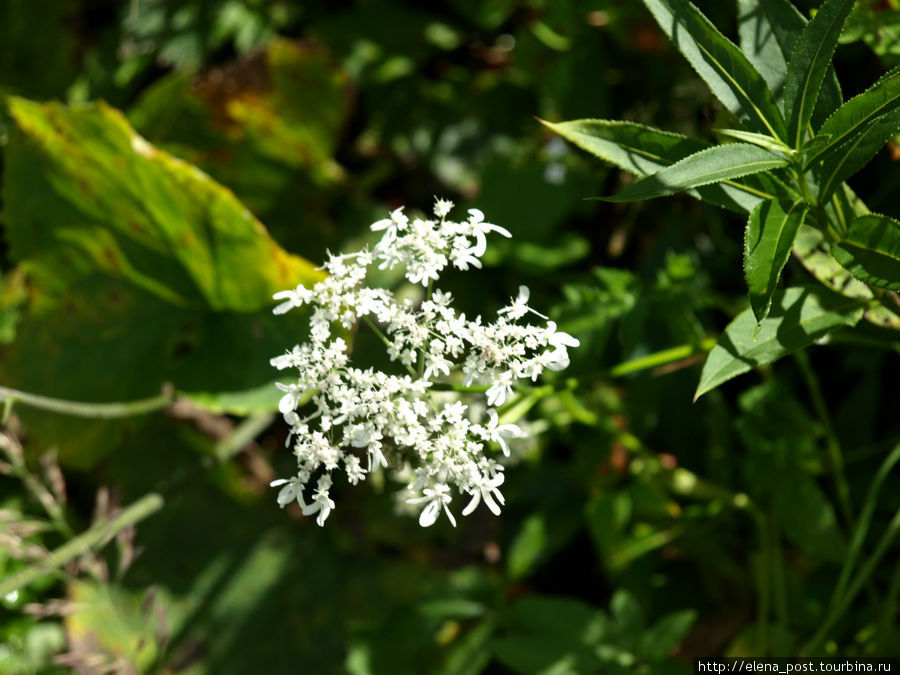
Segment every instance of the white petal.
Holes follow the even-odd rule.
[[[425,507],[419,517],[419,525],[423,527],[429,527],[435,523],[438,515],[440,506],[438,501],[432,500]]]
[[[493,514],[498,517],[501,513],[500,506],[495,502],[491,492],[497,492],[498,496],[500,494],[495,490],[484,490],[483,495],[485,503]]]
[[[462,516],[467,516],[472,513],[480,502],[481,494],[481,490],[475,489],[472,494],[472,498],[469,503],[462,512]]]
[[[282,414],[286,414],[294,410],[297,404],[296,395],[294,392],[290,391],[285,394],[279,401],[279,410]]]

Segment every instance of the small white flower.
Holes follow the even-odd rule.
[[[441,198],[435,197],[434,213],[439,218],[443,219],[452,209],[454,205],[452,201],[445,200]]]
[[[505,476],[499,472],[494,475],[481,477],[468,491],[472,496],[472,498],[461,514],[465,516],[473,512],[482,499],[494,515],[500,515],[501,511],[500,505],[505,504],[505,500],[499,490],[499,486],[503,484]]]
[[[513,374],[509,370],[498,374],[491,385],[487,392],[487,404],[490,406],[500,406],[509,398],[513,396],[512,384]]]
[[[508,457],[510,456],[509,448],[506,442],[506,438],[521,438],[524,434],[520,427],[514,424],[509,424],[499,425],[499,416],[495,409],[488,409],[489,422],[484,428],[488,439],[499,444],[504,455]]]
[[[283,393],[278,407],[290,429],[288,439],[298,463],[295,477],[274,481],[281,507],[295,500],[305,515],[317,515],[316,522],[322,526],[335,506],[331,496],[332,477],[344,476],[352,486],[366,480],[366,475],[389,467],[386,454],[392,457],[392,477],[408,482],[406,503],[422,507],[418,522],[426,527],[435,523],[442,510],[455,526],[450,506],[452,488],[472,497],[463,513],[468,516],[482,500],[494,514],[499,512],[504,499],[498,488],[503,482],[502,468],[491,457],[490,444],[496,443],[506,457],[510,455],[508,440],[525,436],[516,424],[501,424],[495,408],[511,400],[518,379],[535,379],[546,369],[561,369],[568,364],[568,350],[579,342],[548,321],[545,326],[519,323],[526,315],[548,320],[528,305],[530,293],[525,286],[493,323],[479,316],[471,320],[453,309],[451,294],[436,289],[420,302],[366,284],[370,266],[386,269],[401,266],[408,282],[430,287],[450,264],[460,269],[480,266],[489,233],[511,236],[507,229],[485,222],[483,212],[472,208],[465,223],[448,220],[452,203],[436,198],[434,208],[435,220],[408,217],[400,207],[371,227],[383,235],[374,249],[329,256],[324,266],[329,276],[311,288],[301,287],[275,294],[277,315],[307,304],[311,309],[308,339],[270,362],[278,370],[296,369],[297,381],[277,386]],[[375,323],[390,359],[410,372],[400,376],[354,365],[344,340],[336,336],[364,323]],[[304,499],[304,491],[313,479],[318,479],[309,504]],[[459,386],[486,385],[486,392],[456,390]],[[312,409],[303,417],[296,411],[303,401]]]
[[[331,480],[330,475],[325,474],[318,480],[317,487],[310,505],[303,505],[301,499],[301,507],[303,515],[308,516],[318,513],[317,523],[321,528],[331,511],[335,508],[335,503],[329,498],[329,492],[331,485]]]
[[[422,491],[424,496],[408,499],[406,503],[413,504],[427,503],[419,516],[419,524],[423,527],[429,527],[435,523],[442,507],[445,513],[453,526],[457,525],[454,517],[447,506],[452,499],[449,494],[450,488],[445,484],[437,484],[432,488],[426,488]]]

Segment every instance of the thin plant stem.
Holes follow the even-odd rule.
[[[831,609],[816,634],[803,648],[800,655],[808,655],[819,647],[827,636],[834,625],[838,621],[873,574],[878,564],[900,531],[900,510],[898,510],[890,522],[885,532],[871,556],[867,558],[866,562],[853,580],[844,594]]]
[[[417,376],[420,380],[424,375],[426,359],[427,355],[424,347],[421,352],[418,368]],[[424,301],[428,302],[431,298],[433,293],[433,279],[429,279]]]
[[[879,468],[869,490],[850,542],[839,579],[832,594],[832,604],[836,603],[842,596],[849,582],[851,574],[862,551],[865,539],[868,533],[881,488],[887,476],[900,459],[900,445],[898,445],[888,456]]]
[[[230,434],[215,445],[213,455],[219,463],[224,463],[243,449],[270,425],[275,417],[274,413],[265,412],[252,415],[238,424]]]
[[[879,623],[878,636],[877,642],[887,653],[888,641],[892,636],[893,625],[897,615],[900,596],[900,564],[896,564],[883,606],[882,615]],[[894,647],[893,642],[889,647]]]
[[[773,591],[775,610],[780,626],[786,629],[789,625],[789,614],[785,582],[783,557],[780,542],[780,532],[778,526],[778,519],[771,513],[768,520],[768,532],[770,539],[769,553],[771,557],[770,562],[772,571]]]
[[[53,412],[79,417],[103,419],[112,419],[150,413],[168,406],[173,400],[173,392],[165,392],[155,397],[127,402],[93,403],[60,399],[35,394],[6,387],[0,385],[0,396],[7,401],[11,400],[15,402]]]
[[[818,380],[809,362],[808,356],[802,350],[794,354],[808,389],[817,415],[824,428],[826,435],[826,446],[829,458],[829,463],[838,498],[839,507],[846,524],[851,525],[854,519],[850,499],[849,487],[844,472],[842,451],[833,428],[831,421]]]
[[[769,566],[770,555],[769,550],[770,544],[769,529],[767,519],[762,513],[757,513],[757,529],[760,546],[760,559],[757,569],[758,600],[757,611],[757,647],[760,654],[764,656],[768,654],[768,617],[770,609],[771,587],[771,582]]]
[[[97,523],[86,531],[50,553],[45,559],[35,563],[0,581],[0,597],[4,596],[32,583],[42,577],[52,573],[68,562],[92,549],[103,545],[124,529],[137,523],[160,510],[164,504],[163,497],[155,493],[150,493],[130,505],[111,521]]]
[[[386,346],[390,348],[393,345],[380,328],[374,323],[369,316],[364,316],[363,319],[366,323]],[[409,374],[415,377],[417,374],[415,370],[408,365],[404,364]]]
[[[698,343],[681,345],[623,362],[615,366],[608,371],[611,377],[619,377],[681,360],[700,353],[706,352],[713,348],[717,342],[717,338],[707,338]]]

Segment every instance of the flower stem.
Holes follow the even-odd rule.
[[[716,344],[717,338],[706,338],[695,344],[686,344],[674,347],[623,362],[610,369],[609,375],[613,377],[619,377],[644,370],[664,365],[684,359],[697,354],[709,351]]]
[[[160,494],[150,493],[129,506],[111,521],[97,523],[85,532],[60,547],[48,555],[45,559],[33,564],[0,582],[0,598],[25,586],[56,570],[71,560],[98,546],[102,546],[118,533],[155,513],[163,507],[164,501]]]
[[[0,395],[6,402],[11,401],[53,412],[79,417],[106,419],[126,417],[149,413],[166,407],[172,402],[174,397],[172,391],[165,391],[156,397],[127,402],[93,403],[68,400],[53,398],[21,391],[0,385]]]

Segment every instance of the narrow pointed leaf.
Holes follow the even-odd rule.
[[[729,40],[688,0],[643,0],[663,30],[727,109],[734,114],[753,131],[785,139],[785,124],[780,110],[764,79],[737,46]]]
[[[832,255],[857,279],[871,286],[900,292],[900,222],[891,218],[876,214],[872,214],[855,220],[851,224],[847,233],[842,241],[832,246]]]
[[[832,137],[831,134],[824,134],[820,133],[806,143],[798,152],[804,157],[803,166],[803,170],[807,170],[812,163],[819,157],[822,152],[831,142]]]
[[[752,369],[775,361],[781,357],[803,348],[818,340],[835,328],[856,325],[863,313],[863,301],[838,295],[820,286],[810,287],[793,287],[775,293],[769,316],[760,322],[757,334],[757,322],[752,310],[748,309],[737,316],[727,327],[714,348],[710,352],[704,365],[694,400],[729,380]]]
[[[711,147],[708,143],[682,135],[627,121],[592,119],[583,119],[556,123],[541,121],[544,125],[579,147],[604,160],[641,177],[653,174],[696,152]]]
[[[740,141],[755,145],[773,152],[778,152],[790,155],[797,152],[785,144],[781,141],[770,136],[734,129],[716,129],[715,132],[720,135]]]
[[[807,208],[802,202],[789,203],[776,201],[766,201],[759,204],[751,213],[746,227],[744,253],[744,268],[751,308],[757,321],[761,321],[767,316],[781,272],[788,259],[799,228],[803,221]]]
[[[584,150],[622,169],[643,177],[653,174],[701,150],[713,147],[708,143],[682,135],[631,122],[594,119],[584,119],[555,123],[541,121],[544,125]],[[748,212],[762,200],[784,195],[786,187],[770,178],[762,176],[749,176],[744,182],[726,181],[720,184],[707,185],[691,191],[691,194],[709,203],[735,211]]]
[[[806,161],[808,164],[818,159],[823,162],[829,161],[831,153],[842,155],[842,146],[851,142],[884,115],[888,115],[900,108],[900,66],[886,74],[867,90],[846,102],[831,115],[822,126],[813,142],[821,136],[829,136],[828,142],[808,154]]]
[[[758,0],[738,0],[738,31],[740,48],[767,83],[771,91],[777,96],[782,90],[787,67],[787,62],[769,17]],[[802,30],[802,23],[796,34]],[[791,6],[789,11],[795,9]]]
[[[747,144],[729,144],[705,149],[631,185],[615,196],[600,198],[605,201],[622,202],[642,200],[676,193],[685,190],[786,166],[788,161],[758,147]]]
[[[788,64],[784,90],[784,107],[788,128],[788,141],[798,148],[802,143],[833,55],[843,26],[854,4],[854,0],[826,0],[815,16],[806,26],[794,45]]]
[[[821,157],[821,167],[817,172],[819,179],[819,199],[824,202],[839,188],[841,184],[868,164],[871,160],[900,129],[900,108],[896,108],[890,112],[878,117],[842,145],[829,152],[826,157]]]
[[[775,95],[776,101],[781,101],[788,62],[796,42],[807,24],[807,20],[789,0],[739,0],[739,32],[741,48],[764,78]],[[833,67],[829,64],[812,118],[814,125],[819,126],[842,102],[840,87]]]

